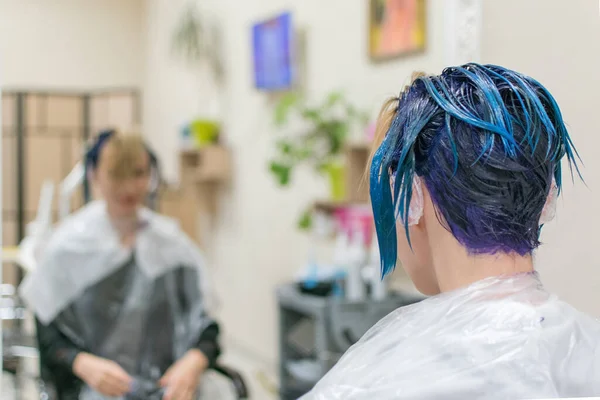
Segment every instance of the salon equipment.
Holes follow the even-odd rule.
[[[311,384],[319,380],[321,376],[323,376],[324,372],[318,360],[301,359],[296,361],[291,361],[286,365],[286,369],[293,378],[302,383]]]
[[[180,130],[179,150],[184,151],[188,151],[196,149],[196,144],[192,135],[191,130],[189,124],[185,124]]]
[[[380,319],[397,308],[402,306],[420,301],[420,298],[399,293],[392,293],[383,301],[366,300],[353,302],[341,297],[330,296],[326,297],[303,294],[296,283],[280,286],[277,290],[277,296],[279,313],[280,389],[282,400],[295,400],[310,390],[316,381],[332,367],[346,350],[352,345],[372,326]]]
[[[329,296],[333,292],[334,286],[334,282],[328,281],[321,281],[313,285],[306,285],[303,281],[296,284],[301,293],[308,295],[318,296],[325,297]]]
[[[35,267],[35,260],[42,244],[47,240],[52,228],[52,203],[54,192],[54,184],[49,181],[45,181],[42,187],[36,217],[33,221],[28,224],[26,231],[27,235],[19,244],[17,256],[17,263],[26,271],[31,272]]]
[[[331,224],[328,217],[319,212],[315,212],[313,226],[311,232],[311,237],[308,254],[308,261],[303,271],[297,276],[297,280],[301,282],[304,289],[309,291],[316,288],[323,281],[332,281],[332,276],[331,269],[324,265],[319,261],[317,247],[332,233]]]
[[[2,342],[3,346],[2,357],[2,371],[12,376],[15,400],[20,400],[23,398],[21,390],[24,384],[28,380],[37,381],[36,377],[27,375],[24,369],[24,360],[31,358],[38,358],[38,352],[35,337],[27,333],[23,323],[26,316],[26,310],[16,294],[16,289],[11,284],[2,284],[0,287],[0,321],[3,325],[2,334]]]
[[[347,262],[346,266],[347,270],[346,287],[346,296],[349,301],[362,301],[366,295],[366,284],[363,278],[363,269],[365,266],[367,259],[367,255],[364,247],[365,245],[365,241],[363,232],[359,227],[354,229],[352,238],[351,238],[347,252]]]
[[[368,260],[367,247],[369,243],[367,239],[373,236],[373,232],[372,213],[368,207],[360,206],[338,208],[334,212],[334,217],[337,229],[337,235],[334,248],[333,261],[334,265],[339,269],[345,271],[345,288],[344,295],[351,301],[362,301],[366,295],[367,286],[363,274],[363,270],[366,265]]]
[[[373,237],[373,217],[372,212],[369,206],[359,205],[355,205],[351,206],[337,208],[333,213],[338,233],[343,233],[347,234],[349,238],[353,238],[356,233],[361,234],[365,245],[368,245],[367,239]]]
[[[376,236],[372,239],[368,263],[363,269],[363,279],[369,283],[371,298],[378,301],[383,299],[388,295],[387,281],[381,277],[380,254]]]

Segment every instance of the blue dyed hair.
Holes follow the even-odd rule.
[[[440,221],[471,254],[515,253],[521,255],[529,254],[539,245],[540,217],[554,178],[560,191],[561,185],[561,160],[566,154],[573,177],[573,165],[579,176],[578,155],[567,132],[559,107],[549,91],[534,79],[502,67],[491,65],[468,64],[458,67],[447,68],[438,76],[420,76],[402,92],[393,111],[394,115],[386,135],[373,157],[370,172],[370,192],[380,250],[383,276],[395,268],[397,256],[396,218],[401,218],[409,243],[408,212],[412,194],[412,184],[415,173],[421,177],[430,194]],[[396,180],[393,188],[389,181],[393,175]]]

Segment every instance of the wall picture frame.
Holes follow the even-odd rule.
[[[370,59],[374,61],[383,61],[425,51],[426,46],[426,38],[427,19],[426,0],[369,0],[368,51]]]

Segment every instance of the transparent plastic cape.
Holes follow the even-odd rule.
[[[466,289],[439,295],[410,306],[398,309],[380,321],[355,345],[342,358],[303,400],[345,400],[452,399],[537,399],[600,396],[600,323],[576,310],[545,291],[535,273],[479,281]]]
[[[69,217],[53,232],[49,241],[42,251],[36,269],[28,275],[20,288],[20,295],[44,326],[53,323],[78,346],[96,355],[118,362],[135,380],[137,390],[141,392],[143,398],[154,399],[148,394],[155,392],[156,382],[173,362],[196,344],[205,328],[213,322],[209,315],[214,303],[201,253],[174,221],[145,209],[140,211],[140,229],[133,249],[124,248],[108,219],[104,202],[94,202]],[[101,399],[87,387],[82,393],[82,399]]]
[[[196,246],[180,229],[175,221],[145,208],[140,211],[140,218],[143,228],[139,231],[134,249],[127,249],[121,246],[119,238],[107,217],[105,202],[95,201],[65,219],[52,234],[50,239],[43,249],[37,266],[33,272],[27,276],[19,290],[21,296],[34,311],[42,323],[46,324],[53,320],[60,312],[87,289],[113,273],[127,263],[135,252],[137,265],[149,279],[155,279],[174,269],[182,266],[192,268],[196,271],[198,287],[203,297],[203,307],[209,311],[215,307],[216,301],[209,285],[209,276],[206,271],[203,256]]]

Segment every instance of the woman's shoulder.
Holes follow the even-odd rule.
[[[109,233],[108,226],[108,221],[105,215],[105,210],[102,202],[91,202],[68,216],[56,225],[51,233],[47,248],[50,251],[66,251],[72,249],[76,249],[84,245],[88,245],[92,243],[98,243],[98,240],[106,240]]]

